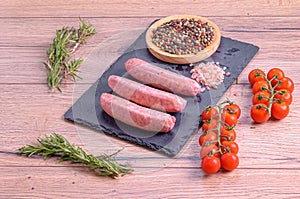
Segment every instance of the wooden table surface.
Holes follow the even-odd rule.
[[[300,198],[299,186],[300,182],[300,116],[300,95],[298,89],[300,82],[300,0],[248,0],[238,1],[224,0],[212,1],[184,0],[180,1],[134,0],[69,1],[55,0],[0,0],[0,109],[0,151],[12,152],[26,144],[36,144],[36,138],[55,131],[65,136],[72,142],[83,147],[91,152],[99,152],[112,153],[117,150],[124,148],[118,156],[119,160],[131,163],[136,171],[132,174],[116,179],[96,176],[83,167],[66,163],[58,163],[53,158],[45,161],[39,158],[30,159],[0,152],[0,198],[173,198]],[[86,74],[91,74],[86,66],[80,67],[84,78],[75,84],[69,81],[62,86],[63,93],[49,91],[46,82],[46,71],[41,62],[45,60],[47,50],[57,29],[63,26],[78,26],[78,16],[83,17],[91,22],[97,30],[97,34],[88,40],[88,44],[80,48],[77,55],[86,58],[95,47],[104,42],[109,42],[119,34],[123,36],[131,30],[143,30],[155,19],[174,14],[195,14],[207,17],[219,25],[222,35],[257,45],[261,48],[258,53],[239,77],[239,84],[232,85],[224,96],[240,103],[243,112],[237,127],[237,141],[240,147],[240,166],[232,172],[223,172],[209,176],[205,175],[200,168],[198,135],[193,136],[182,153],[173,159],[158,155],[142,148],[63,121],[63,114],[70,107],[77,96],[90,86],[99,74],[89,78]],[[274,66],[283,68],[285,73],[295,81],[294,99],[289,116],[281,121],[272,121],[259,125],[253,124],[249,116],[252,94],[247,79],[248,72],[257,67],[267,70]],[[118,41],[122,45],[119,50],[126,47],[125,43]],[[114,60],[106,60],[107,63]]]

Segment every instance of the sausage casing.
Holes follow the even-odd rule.
[[[108,80],[108,84],[111,89],[116,93],[122,97],[132,101],[143,106],[147,107],[166,112],[181,112],[187,104],[186,100],[178,96],[168,92],[153,88],[120,76],[111,75]]]
[[[201,87],[196,81],[182,75],[176,73],[148,63],[140,59],[136,58],[129,58],[125,64],[126,69],[129,74],[138,80],[142,82],[167,91],[188,96],[195,96],[201,92]]]
[[[106,113],[112,117],[123,122],[127,124],[144,130],[156,132],[167,132],[173,129],[176,121],[175,117],[169,114],[147,108],[138,105],[127,100],[108,93],[103,93],[100,98],[100,102],[101,106]]]

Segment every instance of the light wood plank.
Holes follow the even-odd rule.
[[[254,43],[261,48],[258,53],[254,58],[245,71],[248,72],[253,68],[260,67],[267,70],[272,67],[283,67],[296,83],[298,80],[297,75],[300,71],[299,66],[298,68],[300,53],[298,49],[299,44],[288,39],[288,34],[284,33],[271,33],[268,35],[261,34],[265,38],[257,38],[257,35],[252,37],[247,34],[241,35],[236,33],[231,35],[231,37],[247,42]],[[40,48],[26,47],[19,48],[17,47],[4,47],[0,49],[1,56],[0,71],[0,83],[46,83],[46,72],[42,63],[46,58],[45,53],[48,47],[38,47]],[[95,81],[109,65],[120,56],[123,51],[133,42],[136,37],[132,36],[130,39],[126,40],[115,39],[116,35],[112,40],[102,43],[96,48],[93,46],[86,46],[80,49],[76,57],[84,57],[93,63],[88,62],[80,68],[82,79],[79,83],[91,83]],[[294,38],[299,37],[300,33],[293,32]],[[247,77],[244,72],[241,82],[247,83],[243,77]],[[279,41],[282,35],[286,35],[284,41]],[[281,51],[275,50],[279,45],[283,47]],[[92,52],[96,53],[93,58],[88,56]],[[266,37],[271,37],[267,43],[265,41]],[[106,47],[110,47],[109,52],[105,51]],[[10,71],[6,69],[10,67]]]
[[[0,47],[14,47],[43,46],[48,47],[50,44],[55,34],[55,30],[59,29],[64,26],[69,26],[78,27],[80,21],[76,18],[15,18],[1,19],[0,17],[0,24],[2,28],[0,31],[1,36],[0,41]],[[295,32],[299,32],[300,26],[298,22],[300,17],[219,17],[212,16],[209,19],[215,22],[220,27],[222,34],[230,37],[230,34],[238,31],[238,35],[251,34],[253,39],[255,35],[258,39],[262,36],[262,32],[267,35],[271,32],[286,32],[292,34]],[[125,32],[132,30],[141,29],[141,31],[147,28],[154,20],[160,17],[140,18],[121,18],[116,19],[114,18],[85,18],[90,22],[91,22],[99,34],[94,35],[93,38],[88,40],[88,44],[93,44],[94,46],[115,34]],[[284,44],[286,38],[282,35],[283,42]]]
[[[211,1],[208,3],[200,0],[190,1],[186,0],[182,1],[175,1],[171,0],[161,1],[154,0],[148,1],[144,0],[140,1],[129,0],[125,1],[121,0],[108,1],[110,0],[94,1],[88,1],[78,0],[70,2],[66,1],[62,2],[59,0],[46,1],[30,0],[6,0],[1,3],[0,11],[2,10],[0,17],[77,17],[78,15],[90,17],[119,17],[160,16],[164,16],[178,14],[196,14],[206,16],[288,16],[299,16],[300,10],[300,3],[296,0],[258,0],[254,3],[251,1],[236,2],[227,0]]]
[[[167,168],[148,173],[134,174],[119,178],[115,180],[108,178],[98,177],[89,172],[85,169],[78,167],[61,167],[57,168],[49,167],[36,167],[32,168],[26,167],[11,167],[13,168],[1,167],[0,172],[1,176],[0,187],[1,196],[7,198],[42,198],[46,197],[53,198],[124,198],[124,196],[132,198],[226,198],[300,198],[300,193],[297,187],[300,179],[300,170],[285,170],[271,169],[267,170],[261,169],[238,169],[232,172],[226,173],[221,173],[207,177],[199,168],[177,169]]]
[[[0,57],[1,61],[0,66],[0,83],[46,83],[46,72],[41,62],[46,59],[46,51],[53,35],[54,30],[66,24],[70,24],[76,26],[78,19],[70,19],[54,20],[41,18],[43,19],[9,19],[9,23],[6,27],[6,20],[0,21],[5,28],[0,30],[6,36],[0,38]],[[294,80],[300,71],[297,66],[299,63],[299,54],[298,48],[300,40],[290,38],[299,38],[299,23],[294,23],[298,20],[293,17],[284,18],[280,17],[271,18],[253,17],[234,18],[230,17],[225,18],[215,17],[212,19],[220,24],[225,24],[222,30],[224,35],[236,39],[258,45],[261,49],[248,68],[267,65],[268,66],[275,66],[294,67],[292,72]],[[130,19],[121,18],[119,22],[112,18],[98,19],[98,18],[91,21],[96,27],[99,33],[88,40],[88,45],[79,49],[77,56],[86,58],[90,52],[94,50],[97,45],[99,50],[101,46],[110,47],[109,52],[99,51],[99,56],[102,64],[101,70],[95,67],[89,65],[81,68],[83,79],[82,83],[89,83],[94,82],[101,73],[111,63],[126,49],[154,18]],[[236,25],[242,21],[246,21],[243,26]],[[47,24],[47,26],[42,25],[35,28],[37,24]],[[125,30],[129,27],[133,28],[134,31]],[[21,28],[25,23],[28,29]],[[226,21],[233,21],[230,26]],[[243,78],[240,82],[246,82]],[[108,28],[106,24],[111,24]],[[119,25],[124,23],[124,27]],[[32,73],[37,75],[32,76]],[[5,69],[10,68],[10,70]]]
[[[298,0],[280,0],[234,1],[225,0],[205,2],[199,0],[167,1],[152,1],[117,0],[87,1],[79,0],[71,1],[3,0],[0,5],[0,91],[0,151],[14,151],[26,144],[35,144],[36,137],[56,131],[67,137],[71,142],[81,146],[93,153],[98,154],[104,152],[109,154],[125,147],[116,158],[120,161],[132,163],[136,173],[116,180],[98,177],[82,167],[63,163],[58,163],[53,159],[44,161],[40,158],[30,159],[10,154],[0,153],[0,198],[221,198],[300,198],[298,188],[300,173],[298,149],[300,141],[299,126],[300,95],[297,91],[300,85],[299,78],[299,30],[300,4]],[[78,15],[88,18],[98,30],[98,34],[88,40],[88,45],[80,49],[76,55],[86,58],[98,44],[121,34],[128,36],[128,29],[143,30],[156,18],[180,13],[185,14],[199,14],[210,18],[219,25],[224,36],[255,44],[262,48],[238,79],[241,84],[232,86],[224,96],[236,101],[241,105],[243,113],[236,130],[238,134],[240,165],[238,169],[229,173],[221,173],[211,176],[205,176],[199,167],[200,163],[198,140],[199,135],[194,136],[176,159],[167,158],[121,140],[106,136],[64,121],[62,115],[91,83],[95,81],[111,62],[121,54],[131,42],[127,39],[111,50],[110,54],[105,57],[100,68],[83,65],[81,69],[84,80],[75,85],[69,82],[63,85],[64,94],[49,92],[45,82],[45,71],[41,63],[45,58],[45,53],[53,37],[55,30],[65,25],[78,26]],[[281,121],[270,121],[261,125],[253,125],[248,113],[251,105],[251,94],[247,79],[248,71],[258,66],[266,70],[274,66],[282,66],[288,76],[292,77],[296,84],[291,112],[287,118]]]

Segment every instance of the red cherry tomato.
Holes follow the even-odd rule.
[[[272,105],[271,111],[273,119],[274,118],[280,120],[284,118],[288,115],[289,111],[289,106],[284,102],[278,103],[280,102],[274,102]]]
[[[239,119],[241,114],[241,110],[239,106],[236,104],[232,104],[224,106],[225,111],[227,109],[231,110],[228,112],[232,112],[236,114],[237,115],[237,119]]]
[[[269,88],[269,84],[264,80],[259,81],[255,82],[253,86],[252,87],[253,94],[257,93],[257,92],[265,90],[266,92]]]
[[[270,93],[267,91],[260,91],[256,93],[255,93],[252,99],[252,101],[253,105],[258,104],[265,104],[268,108],[269,104],[269,99],[267,98],[270,98]]]
[[[273,68],[268,72],[267,76],[268,80],[272,80],[271,79],[275,78],[277,79],[275,80],[275,79],[270,83],[273,85],[277,82],[275,81],[277,80],[280,80],[285,77],[285,75],[283,71],[281,69],[277,68]]]
[[[292,94],[287,90],[285,89],[281,89],[283,90],[278,90],[279,93],[278,93],[274,95],[274,99],[280,100],[286,102],[287,105],[290,105],[292,103],[293,97],[292,99]]]
[[[218,122],[218,120],[217,119],[213,119],[208,122],[204,122],[202,126],[202,130],[204,133],[212,130],[213,129],[217,128]]]
[[[212,107],[207,107],[202,113],[202,120],[208,120],[217,115],[218,113],[217,109],[216,109]]]
[[[228,141],[226,140],[230,141],[234,141],[236,138],[236,133],[234,129],[229,129],[231,130],[224,128],[226,127],[221,127],[221,141]]]
[[[225,110],[222,113],[222,120],[225,124],[226,125],[230,127],[232,127],[236,125],[237,123],[237,115],[235,114],[231,114],[229,111]]]
[[[203,145],[211,144],[215,144],[216,145],[218,141],[218,137],[216,132],[214,131],[207,133],[207,136],[206,134],[205,138],[203,142]]]
[[[248,76],[248,79],[251,85],[253,85],[256,81],[265,80],[263,76],[265,76],[265,74],[262,70],[258,69],[255,69],[251,71]]]
[[[275,87],[275,90],[278,90],[285,89],[289,91],[291,94],[294,90],[294,84],[292,80],[288,77],[285,77],[280,80],[279,81],[278,86]]]
[[[201,148],[200,153],[200,157],[203,158],[207,156],[215,156],[217,157],[219,155],[218,148],[215,144],[211,144],[206,146],[205,145]]]
[[[232,153],[237,154],[239,149],[238,144],[236,142],[232,141],[223,140],[221,144],[222,144],[222,152],[223,154],[228,152],[228,150],[229,148],[229,152]]]
[[[263,104],[254,104],[256,105],[252,106],[250,113],[252,119],[257,123],[262,123],[268,120],[270,116],[268,114],[268,110],[265,108],[263,108],[267,106]]]
[[[226,153],[222,155],[220,159],[221,163],[222,166],[224,170],[231,171],[237,168],[239,164],[239,159],[237,155],[233,153]]]
[[[208,174],[213,174],[217,173],[220,169],[221,168],[221,164],[219,158],[212,156],[208,156],[204,158],[203,159],[201,165],[203,171]]]
[[[203,144],[206,138],[206,135],[202,134],[199,138],[199,140],[198,141],[200,146],[203,146]]]

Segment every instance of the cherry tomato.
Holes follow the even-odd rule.
[[[256,105],[252,106],[250,113],[251,118],[257,123],[262,123],[268,120],[269,118],[268,112],[266,105],[262,104],[254,104]]]
[[[198,141],[200,146],[203,146],[204,140],[206,139],[206,135],[202,134],[199,138],[199,140]]]
[[[205,145],[201,148],[200,153],[200,157],[203,158],[207,156],[213,155],[213,156],[217,157],[219,155],[218,148],[215,144],[211,144],[206,146]]]
[[[202,168],[202,169],[205,173],[209,174],[213,174],[217,173],[220,169],[221,168],[221,164],[219,158],[212,156],[208,156],[204,158],[203,159],[201,164]]]
[[[202,120],[208,120],[212,118],[212,117],[217,115],[218,113],[217,109],[216,109],[212,107],[207,107],[202,113]]]
[[[213,119],[208,122],[204,122],[202,126],[202,131],[204,132],[208,132],[210,130],[217,128],[218,122],[218,120],[217,119]]]
[[[279,83],[278,86],[274,89],[277,90],[285,89],[288,90],[291,94],[294,90],[294,84],[292,80],[288,77],[286,77],[282,78],[280,81],[279,79]]]
[[[231,171],[237,168],[239,164],[239,159],[237,155],[233,153],[226,153],[222,155],[220,159],[221,163],[222,166],[224,170]]]
[[[268,108],[269,104],[269,99],[267,98],[270,98],[270,93],[267,91],[257,91],[259,92],[255,93],[252,99],[252,101],[253,105],[258,104],[265,104]]]
[[[268,84],[265,80],[263,80],[255,82],[253,86],[252,87],[253,94],[257,93],[259,91],[263,91],[263,90],[267,91],[269,89],[269,85]]]
[[[237,115],[237,119],[239,119],[241,114],[241,110],[239,106],[236,104],[232,104],[224,106],[225,111],[227,109],[231,110],[229,111],[232,112],[236,114]]]
[[[205,141],[204,139],[203,145],[211,144],[215,144],[216,146],[218,139],[218,137],[216,132],[213,131],[208,133],[207,134],[205,137]]]
[[[209,128],[210,130],[210,123],[206,122],[203,123],[201,129],[202,127],[202,132],[204,133],[208,131]]]
[[[235,114],[231,114],[229,111],[225,110],[222,113],[222,120],[225,124],[226,125],[230,127],[232,127],[236,125],[237,123],[237,115]]]
[[[285,74],[284,73],[281,69],[277,68],[273,68],[270,70],[269,71],[267,75],[268,80],[272,80],[271,79],[276,77],[276,80],[275,80],[275,79],[270,83],[273,85],[277,82],[275,81],[277,80],[282,80],[280,79],[284,78]]]
[[[286,102],[287,105],[290,105],[292,103],[293,97],[292,99],[292,95],[288,90],[284,89],[278,90],[278,92],[280,92],[274,95],[274,99],[282,100],[282,101]]]
[[[234,129],[229,129],[231,130],[224,128],[226,127],[221,127],[221,141],[228,141],[226,140],[234,141],[236,138],[236,133]]]
[[[289,106],[284,102],[278,103],[280,102],[274,102],[272,105],[271,111],[272,115],[272,117],[279,120],[284,118],[288,115],[289,111]]]
[[[251,85],[253,85],[256,81],[265,80],[263,76],[265,76],[265,74],[262,70],[258,69],[255,69],[251,71],[248,76],[248,79]]]
[[[230,150],[229,152],[232,153],[237,154],[239,149],[238,144],[236,142],[232,141],[229,141],[225,140],[221,142],[222,146],[222,152],[223,154],[228,152],[228,150],[229,148]]]

